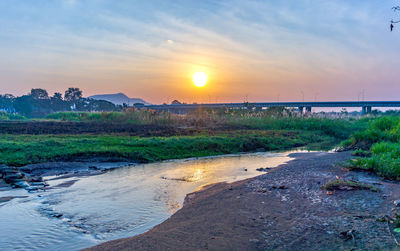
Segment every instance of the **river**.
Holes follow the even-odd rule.
[[[61,179],[52,179],[55,177],[46,177],[51,189],[34,193],[29,193],[22,189],[0,191],[0,197],[13,196],[25,196],[0,204],[0,250],[76,250],[98,244],[106,241],[140,234],[163,222],[181,207],[186,194],[195,191],[205,185],[220,182],[233,182],[263,174],[255,169],[275,167],[290,160],[289,153],[253,153],[235,155],[177,160],[119,168],[99,175]],[[71,186],[54,188],[56,185],[71,183]]]

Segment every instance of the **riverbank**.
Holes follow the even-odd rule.
[[[349,152],[341,153],[301,153],[292,155],[297,159],[270,171],[266,174],[258,177],[230,184],[224,183],[216,184],[197,192],[187,195],[184,206],[166,221],[146,233],[134,237],[107,242],[88,250],[218,250],[269,250],[273,249],[288,250],[357,250],[396,249],[396,241],[400,236],[393,231],[394,225],[389,222],[399,210],[392,202],[400,198],[400,185],[396,182],[387,181],[371,173],[346,171],[336,164],[352,158]],[[339,186],[338,190],[328,191],[321,188],[327,183],[338,179],[354,181],[375,189],[359,189],[348,186]]]

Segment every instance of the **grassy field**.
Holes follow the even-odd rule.
[[[302,146],[321,147],[333,144],[333,138],[320,133],[288,131],[237,131],[226,133],[221,133],[217,136],[202,135],[194,136],[150,137],[141,137],[121,135],[28,135],[0,135],[0,163],[15,166],[21,166],[26,164],[60,160],[65,161],[97,157],[109,158],[113,160],[124,160],[144,163],[170,159],[175,159],[191,157],[195,157],[264,150],[268,151],[290,149]]]
[[[276,110],[268,111],[205,111],[195,112],[184,116],[166,113],[156,113],[152,111],[137,111],[101,113],[58,113],[48,116],[45,121],[25,121],[21,123],[3,123],[1,127],[3,131],[11,134],[0,133],[0,163],[15,166],[21,166],[26,164],[60,160],[67,161],[98,157],[136,162],[151,162],[163,160],[265,150],[269,151],[293,149],[299,147],[304,147],[315,150],[321,149],[325,150],[331,149],[341,141],[349,137],[352,133],[366,129],[370,118],[357,119],[351,118],[338,118],[300,117],[286,110]],[[88,134],[83,128],[96,126],[105,130],[95,129]],[[148,134],[141,131],[143,128]],[[51,133],[56,129],[57,133]]]

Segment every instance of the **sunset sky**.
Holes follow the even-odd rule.
[[[174,99],[187,102],[213,102],[297,101],[306,100],[358,100],[363,89],[366,100],[400,100],[400,23],[391,34],[389,27],[389,21],[400,17],[400,12],[396,13],[391,10],[392,6],[400,3],[393,0],[293,0],[289,1],[275,0],[252,1],[242,0],[125,0],[63,0],[58,1],[38,0],[1,0],[0,8],[0,93],[26,94],[34,87],[44,88],[51,92],[63,92],[68,87],[80,87],[86,96],[95,94],[123,92],[129,96],[142,98],[151,103],[170,102]],[[208,84],[200,89],[192,84],[192,74],[202,71],[208,75]]]

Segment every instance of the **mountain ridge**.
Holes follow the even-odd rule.
[[[90,96],[87,98],[90,98],[98,100],[105,100],[113,103],[117,105],[121,105],[124,103],[129,104],[127,105],[132,105],[136,103],[142,103],[146,105],[147,105],[151,104],[149,103],[144,100],[140,98],[131,98],[126,95],[125,94],[120,92],[121,93],[109,94],[99,94]]]

